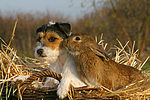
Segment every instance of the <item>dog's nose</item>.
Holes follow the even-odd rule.
[[[43,53],[43,49],[38,49],[37,52],[38,55],[39,53],[40,57]]]

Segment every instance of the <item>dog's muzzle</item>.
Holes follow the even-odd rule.
[[[42,49],[38,49],[37,52],[38,55],[42,57],[46,57],[46,55],[42,53],[45,51]]]

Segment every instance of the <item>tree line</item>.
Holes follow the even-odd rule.
[[[103,2],[99,2],[95,0],[89,2],[94,9],[91,13],[86,13],[83,18],[79,18],[75,21],[69,21],[72,25],[72,31],[75,32],[84,32],[92,35],[93,36],[97,35],[100,40],[100,36],[103,32],[104,36],[104,40],[109,44],[108,47],[109,48],[117,44],[116,38],[120,40],[122,44],[124,44],[128,41],[130,41],[128,46],[132,47],[134,39],[136,42],[135,49],[139,49],[139,58],[141,59],[145,59],[149,54],[150,56],[150,1],[148,0],[104,0]],[[51,12],[47,11],[47,13],[43,13],[39,12],[32,14],[34,13],[23,13],[19,12],[14,15],[9,14],[5,17],[1,12],[0,15],[0,37],[1,37],[8,43],[11,37],[12,32],[13,28],[16,18],[18,19],[18,22],[16,30],[14,39],[11,46],[12,47],[16,49],[18,53],[18,55],[22,55],[29,56],[33,57],[34,52],[35,38],[35,32],[36,28],[45,23],[47,23],[51,20],[66,22],[68,22],[68,17],[63,17],[63,14],[58,13],[54,14]]]

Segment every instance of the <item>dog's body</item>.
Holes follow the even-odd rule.
[[[60,84],[59,83],[57,90],[58,88],[57,93],[60,98],[64,98],[67,94],[68,93],[70,84],[76,87],[87,86],[81,80],[76,69],[76,68],[73,56],[69,53],[67,51],[64,47],[63,48],[62,41],[68,36],[66,35],[70,33],[70,24],[66,23],[56,23],[49,26],[41,26],[41,27],[37,29],[37,38],[38,44],[36,48],[35,49],[35,57],[41,61],[42,62],[46,61],[50,63],[49,68],[50,68],[55,72],[59,74],[62,74],[62,78]],[[51,79],[46,81],[46,85],[45,83],[44,86],[49,87],[47,83],[55,83],[52,85],[57,85],[58,83],[55,79]],[[57,82],[54,82],[55,81]]]

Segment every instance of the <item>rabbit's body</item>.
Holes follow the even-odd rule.
[[[91,52],[85,52],[79,55],[75,56],[74,56],[77,69],[79,73],[79,75],[84,82],[88,85],[92,86],[93,85],[101,85],[105,86],[110,89],[115,90],[127,85],[128,84],[132,82],[134,80],[139,77],[140,73],[141,72],[137,70],[139,69],[132,68],[134,67],[122,65],[117,63],[112,60],[107,61],[90,51]]]
[[[138,78],[141,74],[141,72],[137,69],[130,66],[119,64],[115,62],[108,57],[106,52],[104,51],[102,47],[101,47],[95,42],[94,38],[89,35],[80,33],[76,33],[78,34],[71,35],[65,42],[64,45],[66,48],[74,57],[75,62],[79,75],[84,82],[88,85],[92,86],[93,85],[102,85],[112,90],[116,90],[125,86],[130,83],[134,80]]]

